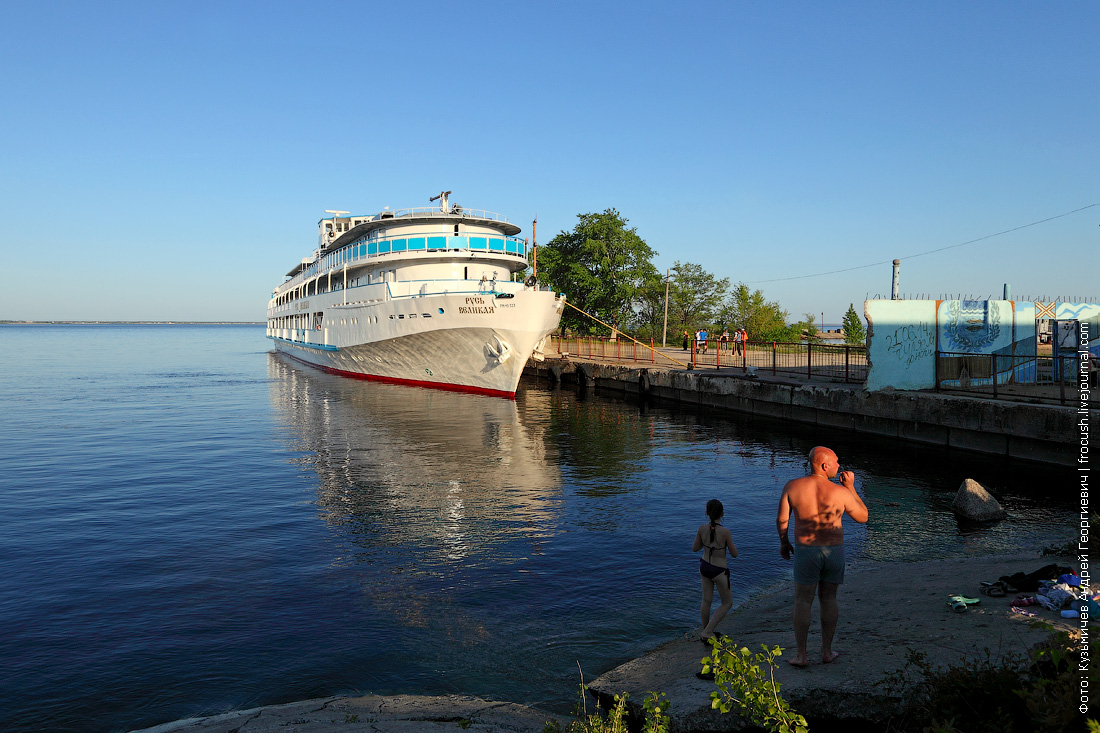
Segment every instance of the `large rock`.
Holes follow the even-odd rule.
[[[953,511],[959,516],[976,521],[991,521],[1003,519],[1007,514],[993,496],[977,481],[967,477],[960,486],[953,503]]]

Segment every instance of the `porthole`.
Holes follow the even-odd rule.
[[[439,314],[444,314],[445,310],[441,307],[437,309]]]

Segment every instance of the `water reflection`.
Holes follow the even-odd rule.
[[[539,555],[544,538],[558,531],[556,519],[561,507],[561,471],[548,450],[543,428],[527,425],[514,401],[441,391],[363,382],[325,374],[288,364],[272,353],[268,366],[272,401],[296,432],[295,448],[304,452],[299,461],[318,476],[318,502],[328,523],[353,539],[353,555],[343,560],[372,563],[384,555],[395,560],[395,572],[429,573],[448,565],[470,566],[519,560],[525,552]],[[524,547],[501,550],[503,544],[517,541]]]

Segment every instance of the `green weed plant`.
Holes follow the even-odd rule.
[[[905,667],[887,676],[881,684],[890,692],[904,694],[907,713],[903,719],[891,721],[889,730],[904,733],[1055,733],[1080,729],[1086,723],[1090,731],[1100,732],[1094,721],[1084,721],[1079,713],[1078,638],[1065,631],[1056,631],[1048,624],[1036,621],[1035,626],[1051,630],[1049,638],[1026,655],[1011,655],[994,662],[987,648],[983,658],[971,658],[947,667],[934,667],[922,652],[907,648]],[[1090,688],[1096,685],[1096,671],[1090,671]]]
[[[724,714],[734,710],[744,718],[772,733],[806,733],[809,729],[806,719],[795,712],[788,702],[780,695],[780,686],[775,680],[776,660],[783,654],[781,647],[761,645],[761,651],[754,654],[746,647],[737,648],[720,639],[712,643],[713,650],[711,656],[703,659],[703,674],[713,673],[718,690],[711,693],[712,708],[719,710]]]

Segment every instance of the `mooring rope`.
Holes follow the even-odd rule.
[[[689,365],[663,353],[644,343],[639,341],[628,335],[611,325],[604,322],[595,316],[574,305],[566,299],[564,302],[569,306],[577,310],[581,313],[591,318],[601,324],[609,328],[613,334],[618,333],[630,340],[654,352],[654,354],[668,359],[678,364],[686,369],[690,368]]]

